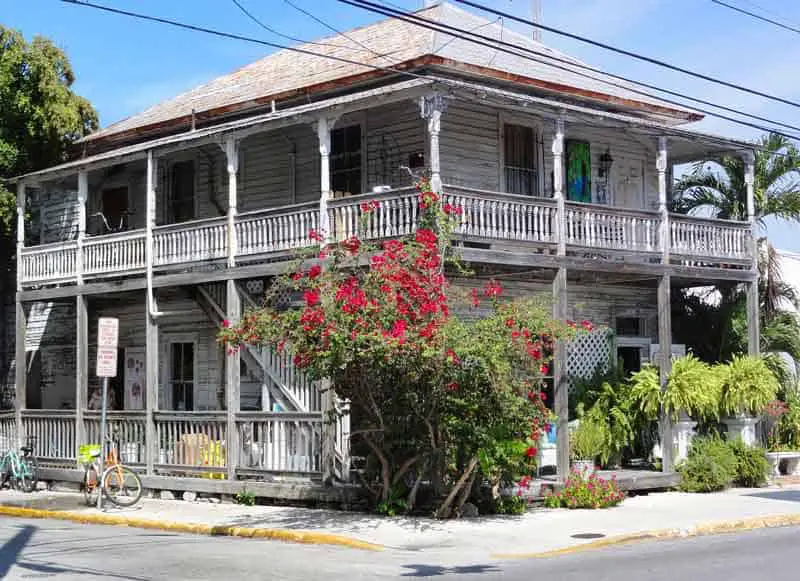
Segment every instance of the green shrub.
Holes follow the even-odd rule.
[[[775,397],[780,386],[774,374],[762,357],[744,356],[734,356],[730,363],[720,367],[721,373],[721,391],[720,406],[723,413],[734,415],[741,413],[752,415],[759,415]]]
[[[496,514],[505,515],[520,515],[525,513],[527,508],[526,500],[520,496],[512,496],[504,497],[502,496],[496,499],[495,510]]]
[[[255,506],[256,496],[252,491],[244,490],[243,491],[236,493],[234,497],[234,502],[241,505],[248,506]]]
[[[593,473],[587,476],[583,471],[573,470],[560,491],[556,493],[549,492],[544,499],[544,505],[549,508],[590,509],[607,508],[615,506],[622,502],[625,496],[624,492],[620,490],[614,479],[608,480],[602,478]]]
[[[734,482],[737,486],[748,487],[760,487],[766,484],[769,472],[769,464],[766,457],[765,452],[762,448],[748,446],[740,439],[728,443],[736,459],[736,474]]]
[[[570,440],[571,456],[573,460],[593,460],[601,453],[604,442],[604,424],[592,415],[586,414],[581,418],[578,426],[570,435]]]
[[[687,459],[679,465],[678,470],[681,477],[680,489],[686,492],[697,492],[701,493],[719,491],[728,488],[737,476],[737,459],[730,445],[718,437],[697,437],[692,442]]]

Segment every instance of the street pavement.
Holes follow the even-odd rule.
[[[360,551],[339,547],[313,546],[250,539],[220,538],[96,525],[84,525],[52,520],[0,518],[0,579],[11,581],[37,579],[72,580],[108,579],[137,581],[259,579],[298,581],[326,579],[347,581],[422,578],[449,580],[488,580],[519,581],[544,578],[565,581],[669,581],[701,578],[705,581],[797,580],[796,551],[800,528],[765,529],[743,533],[665,541],[649,541],[546,558],[509,560],[478,558],[466,551],[454,559],[452,553],[444,560],[435,554],[412,550]]]

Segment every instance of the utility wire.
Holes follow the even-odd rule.
[[[471,32],[440,22],[425,18],[415,13],[397,10],[366,0],[336,0],[343,3],[376,13],[397,18],[418,26],[450,35],[467,41],[564,71],[644,96],[685,108],[687,103],[673,100],[599,77],[576,71],[575,68],[587,70],[685,99],[756,120],[798,131],[800,127],[753,114],[674,91],[614,74],[568,59],[544,54],[526,47]],[[694,107],[697,111],[752,128],[765,130],[763,126],[751,123],[704,109]],[[792,139],[798,139],[798,136],[784,133],[772,129],[765,129]],[[549,61],[565,63],[570,66],[560,66]],[[507,47],[514,50],[509,50],[497,47]]]
[[[297,43],[338,48],[348,48],[344,46],[335,44],[310,41],[284,34],[278,30],[267,25],[250,11],[238,0],[232,0],[233,3],[242,13],[259,26],[268,32],[274,35]]]
[[[769,23],[784,29],[800,34],[800,29],[770,18],[760,15],[756,13],[728,3],[720,0],[711,0],[712,3],[725,7],[729,9],[751,17],[767,23]]]
[[[152,22],[159,23],[225,38],[247,42],[331,60],[360,66],[375,70],[394,73],[419,79],[432,80],[457,88],[464,88],[463,84],[442,78],[419,74],[400,69],[369,64],[342,57],[320,53],[296,47],[285,46],[281,44],[218,30],[185,23],[168,19],[129,11],[92,3],[84,0],[58,0],[64,3],[91,8]],[[771,132],[791,139],[800,140],[798,136],[785,134],[769,128],[726,117],[714,112],[705,111],[707,114],[757,129],[764,132]],[[753,144],[754,149],[760,149],[757,144]]]
[[[669,63],[665,61],[611,45],[560,29],[534,22],[530,20],[513,15],[470,0],[455,0],[462,4],[530,26],[538,28],[546,31],[636,59],[697,78],[771,100],[800,108],[800,102],[795,101],[760,91],[689,69]]]

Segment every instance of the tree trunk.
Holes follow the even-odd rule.
[[[478,457],[473,457],[468,466],[443,503],[436,512],[436,518],[444,519],[450,517],[452,513],[452,505],[459,492],[468,480],[477,466],[478,464]]]

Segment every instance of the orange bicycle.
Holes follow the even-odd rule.
[[[99,465],[97,461],[101,454],[101,447],[97,445],[81,445],[79,455],[85,466],[85,473],[82,486],[87,504],[96,506],[97,500],[98,488],[102,488],[102,495],[116,506],[123,507],[130,507],[138,502],[142,494],[142,485],[139,476],[130,468],[122,464],[119,460],[116,443],[110,438],[106,438],[109,444],[101,480],[98,479]],[[102,486],[98,486],[98,482],[102,482]]]

